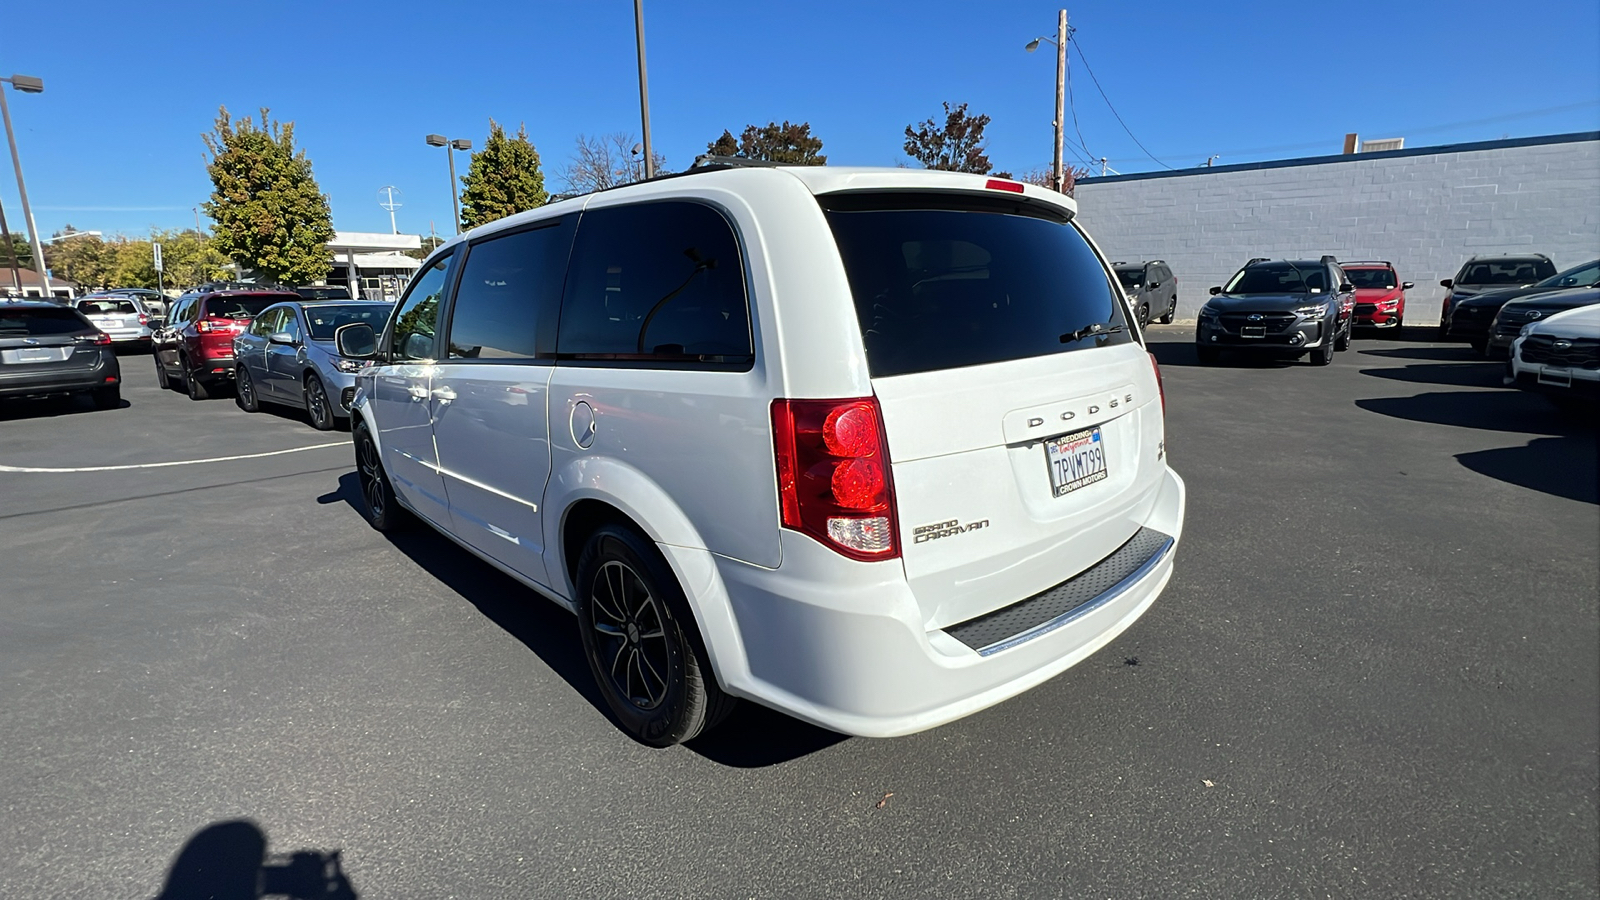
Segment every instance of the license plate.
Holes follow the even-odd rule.
[[[1108,477],[1104,442],[1100,426],[1045,441],[1047,464],[1054,496],[1059,497]]]
[[[12,364],[27,364],[60,361],[64,358],[60,351],[55,348],[22,348],[7,350],[0,353],[0,361]]]
[[[1240,332],[1241,337],[1254,338],[1264,338],[1266,331],[1265,326],[1241,326]]]
[[[1540,371],[1537,381],[1541,384],[1564,387],[1571,387],[1571,372],[1563,369],[1552,369],[1547,367]]]

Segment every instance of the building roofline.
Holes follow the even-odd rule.
[[[1207,175],[1280,168],[1345,163],[1397,158],[1591,141],[1600,141],[1600,130],[1508,139],[1406,148],[1397,150],[1350,154],[1341,154],[1273,160],[1209,167],[1201,166],[1165,171],[1082,177],[1076,183],[1080,186],[1197,175]]]

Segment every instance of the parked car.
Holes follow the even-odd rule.
[[[169,302],[169,298],[161,292],[153,289],[143,288],[113,288],[97,293],[126,296],[134,299],[140,303],[146,314],[165,315]]]
[[[1196,334],[1196,352],[1201,364],[1215,364],[1224,350],[1261,354],[1299,357],[1311,354],[1315,365],[1331,365],[1335,351],[1348,349],[1354,321],[1355,288],[1332,255],[1316,260],[1251,260],[1224,285],[1210,288],[1211,297],[1200,310]]]
[[[301,300],[298,294],[283,292],[244,291],[223,291],[185,294],[175,301],[170,319],[160,321],[153,338],[155,364],[158,386],[182,388],[193,400],[207,399],[214,391],[230,385],[234,376],[233,338],[250,325],[252,318],[267,307],[286,300]]]
[[[47,301],[0,301],[0,397],[12,397],[72,393],[87,394],[101,410],[120,407],[120,368],[110,338],[74,308]]]
[[[1593,260],[1551,276],[1529,286],[1481,292],[1461,300],[1451,314],[1446,334],[1450,338],[1469,341],[1475,350],[1487,356],[1491,353],[1490,343],[1491,327],[1501,307],[1508,302],[1539,294],[1579,287],[1600,286],[1600,260]],[[1496,342],[1495,355],[1509,347],[1509,342]]]
[[[1557,270],[1550,258],[1542,253],[1493,256],[1474,256],[1465,262],[1454,278],[1441,280],[1440,284],[1447,289],[1439,321],[1441,337],[1448,334],[1451,316],[1456,304],[1468,297],[1487,291],[1530,286],[1556,274]]]
[[[287,302],[268,307],[255,317],[248,328],[233,338],[236,403],[247,412],[256,412],[264,402],[305,409],[313,426],[322,431],[348,424],[350,407],[355,393],[355,374],[365,363],[339,356],[333,342],[336,328],[359,321],[381,330],[393,307],[392,303],[360,301],[339,302]]]
[[[1348,261],[1339,265],[1355,288],[1354,327],[1399,330],[1403,324],[1406,300],[1405,292],[1415,287],[1413,282],[1401,281],[1392,263],[1385,261]]]
[[[114,346],[135,347],[147,351],[151,348],[152,330],[149,325],[150,316],[136,299],[127,295],[91,295],[75,301],[75,308],[100,330],[111,338]]]
[[[1021,693],[1084,659],[1138,619],[1167,582],[1183,522],[1184,485],[1165,460],[1160,375],[1103,260],[1078,226],[1070,197],[1014,181],[926,170],[713,166],[547,205],[482,226],[439,247],[419,269],[381,335],[362,323],[337,330],[339,354],[373,361],[358,373],[352,425],[359,481],[372,525],[390,530],[414,514],[577,615],[584,654],[617,721],[640,741],[661,746],[690,738],[718,720],[738,696],[851,735],[893,736],[934,727]]]
[[[1590,288],[1576,288],[1543,293],[1508,302],[1501,307],[1494,320],[1488,342],[1487,353],[1493,357],[1507,352],[1525,325],[1570,309],[1595,303],[1600,296],[1600,291]]]
[[[1591,289],[1587,292],[1592,298],[1589,303],[1554,314],[1523,326],[1517,339],[1513,342],[1508,363],[1508,381],[1523,389],[1541,392],[1555,399],[1558,404],[1571,405],[1573,400],[1600,401],[1600,291]]]
[[[1147,326],[1153,317],[1164,324],[1171,324],[1175,315],[1177,300],[1177,279],[1162,259],[1136,263],[1114,262],[1113,268],[1133,308],[1141,326]]]

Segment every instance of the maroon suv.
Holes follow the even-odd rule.
[[[275,303],[302,299],[297,293],[274,291],[219,291],[186,295],[173,302],[170,318],[154,331],[153,342],[158,385],[162,387],[181,387],[194,400],[206,399],[219,388],[231,384],[234,374],[233,338],[248,327],[255,315]]]

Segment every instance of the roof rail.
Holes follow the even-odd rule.
[[[1253,265],[1261,262],[1270,261],[1270,258],[1264,257],[1258,257],[1256,258],[1252,258],[1246,262],[1245,266]]]
[[[691,169],[710,167],[749,167],[762,168],[783,166],[792,164],[773,161],[748,158],[744,157],[707,154],[703,154],[696,157],[691,165]]]

